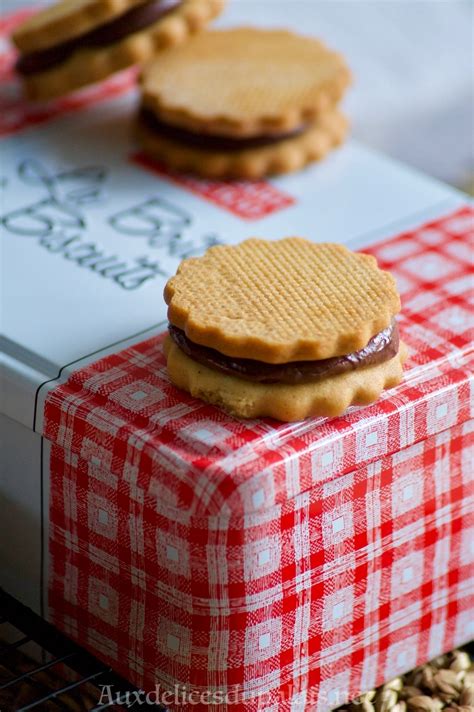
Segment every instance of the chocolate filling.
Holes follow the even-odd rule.
[[[301,134],[307,129],[307,125],[301,126],[291,131],[241,138],[215,135],[203,133],[198,133],[161,121],[149,109],[141,108],[139,119],[149,130],[161,136],[202,150],[235,152],[247,149],[258,148],[275,144],[287,139],[295,137]]]
[[[397,323],[393,320],[391,325],[371,338],[367,345],[361,350],[342,356],[320,360],[291,362],[282,364],[265,363],[257,360],[229,357],[211,348],[194,343],[185,334],[182,330],[169,323],[169,332],[172,339],[184,353],[192,359],[212,369],[250,381],[262,383],[282,383],[293,384],[313,382],[329,376],[333,376],[367,366],[379,364],[393,358],[399,351],[399,333]]]
[[[42,72],[66,60],[79,48],[103,46],[115,43],[128,36],[149,26],[180,5],[181,0],[151,0],[143,4],[135,7],[105,24],[93,29],[82,35],[47,49],[22,55],[17,61],[16,68],[19,73],[26,75]]]

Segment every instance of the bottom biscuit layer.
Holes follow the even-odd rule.
[[[299,170],[309,163],[321,159],[344,140],[347,130],[347,120],[338,110],[332,109],[324,114],[310,127],[300,134],[265,147],[249,148],[238,151],[218,151],[204,150],[161,136],[139,120],[136,129],[138,143],[146,154],[165,163],[171,169],[194,173],[205,178],[218,179],[230,178],[249,179],[258,179],[268,175],[280,174]]]
[[[298,421],[310,417],[332,417],[340,415],[351,405],[366,405],[377,400],[384,389],[390,388],[400,383],[403,377],[403,364],[407,355],[406,346],[401,342],[399,353],[393,358],[381,364],[334,376],[315,383],[297,384],[266,384],[250,382],[215,371],[194,361],[184,354],[168,335],[164,343],[169,376],[174,385],[207,402],[221,407],[236,417],[246,418],[270,417],[286,422]]]

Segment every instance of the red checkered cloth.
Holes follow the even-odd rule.
[[[242,422],[175,389],[167,380],[161,338],[149,339],[79,370],[47,395],[44,436],[51,441],[49,615],[54,624],[144,689],[183,689],[194,694],[192,709],[230,709],[278,711],[327,710],[471,638],[474,621],[472,475],[469,381],[472,370],[469,323],[472,294],[471,245],[473,210],[466,208],[368,249],[397,278],[402,296],[401,333],[411,352],[404,382],[368,408],[352,408],[344,417],[287,424],[264,420]]]

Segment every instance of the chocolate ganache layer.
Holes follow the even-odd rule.
[[[45,71],[69,58],[78,49],[88,47],[100,47],[115,43],[134,33],[144,29],[160,19],[180,5],[183,0],[150,0],[145,3],[134,7],[123,14],[104,24],[82,35],[47,49],[22,55],[17,62],[16,67],[17,71],[24,75],[28,75]]]
[[[259,148],[275,144],[287,139],[299,136],[308,128],[306,124],[290,131],[242,138],[212,134],[194,132],[162,121],[155,116],[150,110],[142,107],[138,120],[151,131],[162,137],[203,150],[214,151],[236,152],[247,149]]]
[[[291,362],[282,364],[271,364],[256,360],[230,357],[211,348],[194,343],[185,334],[182,330],[169,323],[169,332],[172,339],[183,352],[192,359],[212,369],[250,381],[262,383],[278,383],[295,384],[313,382],[329,376],[333,376],[367,366],[379,364],[393,358],[399,351],[399,333],[397,323],[393,320],[391,325],[371,338],[367,345],[361,350],[342,356],[320,360]]]

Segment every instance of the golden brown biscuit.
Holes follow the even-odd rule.
[[[319,159],[344,139],[347,122],[335,108],[351,78],[342,56],[329,50],[320,41],[281,30],[268,30],[246,27],[221,31],[208,31],[194,37],[185,45],[167,50],[144,70],[141,81],[143,97],[136,135],[143,150],[174,168],[193,172],[206,177],[221,178],[257,178],[269,174],[283,173],[300,168],[310,161]]]
[[[17,67],[22,77],[27,96],[34,100],[48,100],[101,80],[118,71],[132,65],[145,63],[157,52],[182,42],[190,35],[199,30],[222,11],[225,0],[166,0],[166,12],[158,19],[135,31],[132,24],[126,21],[119,32],[119,39],[111,41],[110,27],[120,21],[124,13],[142,11],[143,7],[153,4],[144,0],[63,0],[57,4],[47,8],[24,23],[15,33],[14,40],[22,53]],[[89,40],[83,41],[87,33],[95,33],[109,30],[108,39],[101,45],[97,37],[88,45]]]
[[[66,41],[79,36],[127,11],[132,7],[143,3],[145,0],[62,0],[46,7],[40,12],[36,13],[23,22],[13,33],[13,41],[21,52],[25,53],[34,52],[60,44]]]
[[[314,120],[324,111],[334,106],[340,99],[350,80],[350,75],[342,56],[327,49],[320,41],[282,30],[267,30],[245,27],[236,29],[207,31],[192,38],[186,45],[168,50],[146,68],[142,78],[143,105],[154,112],[160,119],[180,127],[215,135],[247,137],[275,132],[290,131]]]
[[[334,417],[340,415],[351,405],[366,405],[377,400],[383,390],[397,385],[403,378],[403,364],[407,354],[406,347],[402,343],[399,353],[389,361],[311,383],[292,385],[282,383],[268,384],[250,382],[218,372],[194,361],[183,353],[168,336],[165,342],[168,372],[171,380],[176,386],[205,401],[217,405],[236,417],[245,418],[270,417],[283,421],[290,422],[318,416]]]
[[[329,243],[313,243],[298,236],[271,242],[253,237],[237,245],[212,247],[202,257],[183,260],[175,276],[167,282],[164,294],[170,322],[184,331],[193,342],[213,348],[228,356],[257,359],[269,363],[285,363],[290,361],[323,359],[350,353],[363,348],[373,336],[388,326],[401,307],[395,281],[390,274],[379,269],[374,257],[349,251],[345,246]]]
[[[140,146],[146,154],[165,163],[174,170],[193,173],[202,177],[216,179],[228,178],[247,179],[258,179],[264,176],[288,173],[302,168],[312,161],[323,159],[329,151],[342,143],[347,132],[347,119],[338,111],[334,109],[326,112],[301,134],[281,141],[272,145],[232,152],[205,150],[169,139],[151,130],[141,122],[137,122],[136,133]]]

